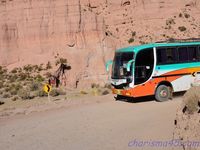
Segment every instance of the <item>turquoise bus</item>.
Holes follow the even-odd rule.
[[[184,91],[188,90],[192,85],[198,85],[200,82],[200,39],[185,39],[182,40],[165,41],[142,45],[129,47],[116,50],[115,55],[113,60],[108,62],[106,66],[107,71],[109,71],[109,65],[113,64],[112,65],[111,76],[110,74],[109,80],[112,86],[112,92],[115,94],[130,97],[139,97],[144,96],[155,95],[156,101],[165,101],[172,98],[173,92],[177,92]]]

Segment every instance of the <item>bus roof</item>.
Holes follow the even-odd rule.
[[[200,42],[181,42],[173,43],[169,43],[165,42],[167,43],[153,43],[141,45],[126,47],[127,48],[122,48],[115,51],[118,52],[134,52],[136,53],[143,49],[151,48],[156,47],[165,47],[180,46],[191,46],[200,45]]]

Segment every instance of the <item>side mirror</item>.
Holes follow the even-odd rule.
[[[112,65],[113,61],[111,60],[110,60],[106,62],[106,69],[107,73],[109,70],[109,66]]]
[[[135,60],[130,60],[127,64],[126,68],[128,73],[129,72],[130,72],[131,65],[134,61]]]

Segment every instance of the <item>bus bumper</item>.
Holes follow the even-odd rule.
[[[112,93],[115,94],[129,97],[133,97],[132,91],[131,90],[119,89],[112,88]]]

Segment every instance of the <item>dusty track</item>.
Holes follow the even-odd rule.
[[[181,102],[180,97],[168,102],[160,103],[153,101],[149,101],[136,103],[132,103],[114,100],[112,94],[101,98],[105,100],[99,103],[97,102],[85,105],[80,105],[76,107],[55,109],[50,111],[32,113],[27,115],[17,116],[10,118],[0,120],[0,150],[53,150],[57,149],[62,150],[123,150],[136,149],[133,145],[129,148],[130,141],[137,139],[138,140],[171,140],[173,136],[174,120],[177,108]],[[140,147],[139,149],[162,149],[162,147]],[[171,149],[171,147],[165,147],[164,150]],[[93,101],[94,97],[90,99]]]

